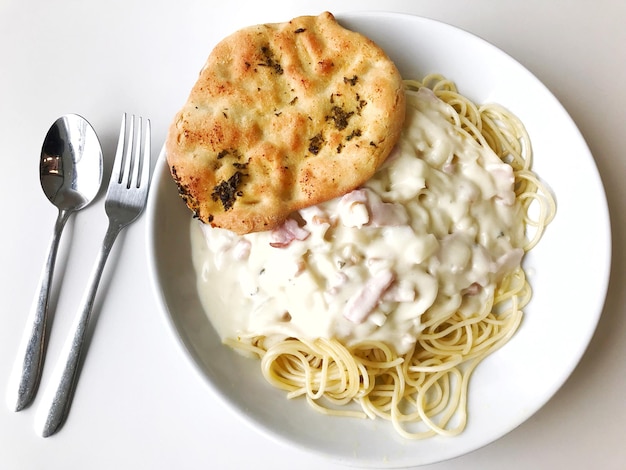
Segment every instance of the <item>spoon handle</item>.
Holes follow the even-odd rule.
[[[40,276],[38,289],[29,313],[24,331],[12,372],[7,391],[7,403],[10,408],[19,411],[28,406],[34,398],[39,384],[44,357],[49,299],[54,269],[59,243],[64,226],[72,211],[67,210],[59,210],[48,252],[47,259]]]
[[[44,438],[55,433],[61,426],[66,418],[70,408],[79,373],[79,367],[82,355],[85,348],[84,342],[98,287],[106,261],[116,238],[123,226],[118,224],[110,223],[105,236],[100,254],[90,278],[88,286],[81,303],[82,307],[75,319],[70,333],[63,347],[58,361],[44,395],[36,419],[36,427]]]

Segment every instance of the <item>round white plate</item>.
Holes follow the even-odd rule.
[[[576,126],[556,99],[530,72],[500,50],[481,39],[449,25],[420,17],[383,13],[351,13],[336,16],[344,26],[366,34],[386,50],[406,78],[420,78],[429,73],[440,73],[456,82],[461,92],[477,102],[498,102],[517,114],[528,128],[535,155],[534,169],[556,194],[558,213],[538,246],[524,259],[534,294],[519,331],[507,345],[484,361],[475,371],[469,386],[469,422],[462,436],[412,441],[401,440],[387,422],[321,416],[309,408],[303,400],[287,401],[283,393],[265,384],[257,361],[244,358],[222,345],[200,306],[190,255],[189,228],[190,213],[178,196],[162,152],[156,167],[149,204],[148,249],[154,288],[173,333],[196,366],[197,371],[211,389],[258,430],[283,443],[303,448],[349,465],[392,468],[430,463],[455,457],[491,443],[525,421],[552,397],[577,365],[590,340],[601,313],[608,283],[611,244],[608,211],[603,188],[593,159]],[[207,392],[207,401],[215,397]]]

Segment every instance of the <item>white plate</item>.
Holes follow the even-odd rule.
[[[474,373],[469,390],[469,421],[464,434],[453,438],[435,438],[415,442],[401,440],[386,422],[325,417],[310,410],[303,400],[287,401],[282,393],[269,387],[262,378],[258,362],[243,358],[222,345],[202,310],[195,288],[188,231],[190,213],[178,197],[161,152],[149,201],[148,252],[154,287],[174,334],[210,388],[258,430],[275,439],[351,465],[392,468],[430,463],[458,456],[492,442],[524,422],[553,396],[576,366],[591,339],[601,312],[608,283],[611,244],[608,211],[603,188],[593,159],[576,126],[552,94],[524,67],[495,47],[464,31],[429,19],[399,14],[371,13],[336,15],[341,23],[372,38],[388,52],[404,76],[420,78],[429,72],[441,73],[456,82],[460,90],[478,103],[496,101],[517,114],[528,128],[535,154],[534,170],[550,185],[557,199],[558,213],[541,242],[524,261],[534,293],[520,330],[508,344],[483,362]]]

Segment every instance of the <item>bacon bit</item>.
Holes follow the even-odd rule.
[[[251,251],[251,242],[246,239],[240,239],[235,245],[233,249],[233,255],[236,260],[244,260],[248,259]]]
[[[516,267],[520,265],[522,259],[524,254],[524,250],[520,248],[516,248],[502,255],[496,260],[495,265],[495,272],[498,277],[500,277],[509,272],[513,271]]]
[[[355,203],[367,203],[368,199],[365,189],[356,189],[346,194],[341,198],[340,203],[341,204],[351,205]]]
[[[427,99],[432,102],[435,102],[439,100],[437,96],[434,92],[434,91],[426,87],[420,87],[416,93],[421,96],[425,99]]]
[[[463,295],[467,295],[472,296],[476,295],[480,293],[483,287],[478,282],[474,282],[469,286],[465,289],[462,291]]]
[[[376,227],[387,226],[395,226],[406,225],[408,221],[408,216],[405,208],[401,204],[395,203],[385,203],[378,198],[371,198],[370,203],[370,208],[371,216],[369,225]]]
[[[454,174],[456,172],[457,166],[455,163],[451,163],[451,162],[445,164],[442,169],[444,173],[450,174]]]
[[[284,248],[290,245],[293,240],[305,240],[310,235],[309,231],[299,226],[297,221],[293,219],[287,219],[283,224],[271,232],[271,239],[270,246],[277,248]]]
[[[340,217],[342,224],[348,227],[361,227],[369,222],[369,210],[367,206],[367,202],[368,200],[365,189],[357,189],[345,194],[340,200],[337,206],[337,210],[340,215]]]
[[[330,283],[329,288],[328,286],[327,293],[330,295],[336,295],[339,291],[340,287],[344,286],[348,282],[349,278],[345,273],[341,272],[337,272],[334,279]]]
[[[405,225],[409,219],[405,208],[401,204],[383,202],[377,194],[366,188],[354,190],[342,197],[338,206],[338,211],[342,216],[343,224],[349,226],[355,226],[359,227],[363,225],[375,227]],[[367,217],[359,213],[357,208],[360,204],[367,209]]]
[[[301,274],[305,272],[307,265],[303,258],[299,258],[295,263],[295,271],[292,275],[294,276],[292,277],[297,277],[301,275]]]
[[[310,206],[299,210],[299,216],[307,223],[313,225],[326,225],[331,226],[335,224],[335,223],[330,215],[319,207],[317,206]]]
[[[359,291],[356,292],[348,301],[344,309],[343,316],[351,322],[359,324],[364,322],[381,300],[383,295],[395,278],[394,274],[391,270],[387,269],[377,273],[366,282]]]
[[[311,222],[317,225],[322,225],[326,224],[330,226],[334,225],[332,220],[331,220],[330,216],[326,215],[314,215]]]
[[[404,303],[409,302],[414,302],[416,297],[416,293],[414,287],[406,283],[396,282],[385,292],[383,300],[385,301],[392,302]]]
[[[510,165],[502,163],[498,163],[496,164],[490,164],[486,165],[486,169],[491,175],[493,177],[497,192],[495,196],[495,201],[506,206],[510,206],[514,204],[516,199],[513,189],[515,178],[513,170]]]

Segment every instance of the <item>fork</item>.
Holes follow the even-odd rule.
[[[47,387],[36,417],[36,428],[40,428],[42,437],[47,437],[55,433],[63,424],[69,412],[77,381],[82,353],[85,348],[84,341],[97,290],[107,258],[116,239],[121,230],[138,218],[146,204],[150,179],[150,121],[147,119],[143,148],[141,143],[142,131],[142,117],[131,116],[127,134],[126,114],[123,113],[115,160],[105,200],[105,209],[109,222],[100,253],[81,303],[82,307],[76,317],[69,335],[62,349],[59,361],[53,372],[49,386]]]

